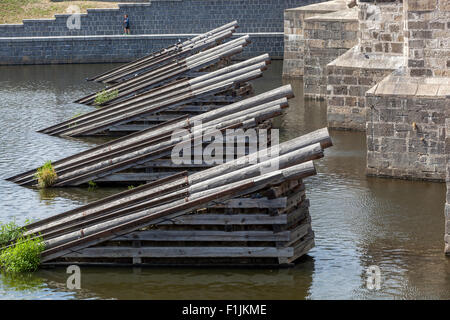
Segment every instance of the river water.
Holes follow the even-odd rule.
[[[324,159],[316,162],[318,175],[306,181],[313,227],[316,237],[316,247],[294,267],[289,269],[145,268],[82,268],[81,290],[67,290],[65,269],[51,269],[18,276],[0,274],[0,298],[5,299],[415,299],[450,299],[450,260],[443,255],[445,184],[416,182],[365,177],[365,164],[366,150],[364,133],[331,131],[334,146],[326,151]],[[114,65],[17,66],[0,68],[0,223],[15,219],[20,224],[28,218],[39,219],[74,208],[119,191],[118,189],[103,189],[92,192],[82,188],[40,191],[17,186],[3,179],[28,169],[37,167],[47,160],[55,160],[84,150],[96,144],[95,140],[64,139],[36,133],[37,130],[67,119],[80,112],[87,112],[93,108],[71,103],[75,99],[99,89],[100,85],[83,81],[86,77],[108,70]],[[289,83],[293,85],[296,96],[291,102],[287,114],[277,121],[283,141],[326,126],[326,103],[304,101],[301,81],[283,81],[281,77],[282,62],[275,61],[261,79],[255,81],[254,85],[258,93]],[[376,291],[369,290],[366,285],[368,266],[378,266],[381,271],[381,289]]]

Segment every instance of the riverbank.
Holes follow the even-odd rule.
[[[445,197],[445,184],[372,178],[365,177],[366,141],[364,133],[358,132],[331,131],[334,147],[327,150],[325,158],[317,162],[318,176],[308,180],[306,186],[311,204],[310,210],[316,237],[316,247],[295,268],[277,271],[270,269],[182,269],[160,268],[137,271],[115,268],[82,268],[82,290],[78,293],[65,288],[67,277],[64,269],[41,270],[25,280],[0,276],[0,298],[51,298],[68,299],[91,298],[144,299],[184,299],[194,296],[200,299],[251,299],[259,294],[266,299],[301,299],[450,298],[450,279],[447,275],[449,262],[442,253],[443,216]],[[2,180],[26,168],[31,168],[50,159],[59,159],[92,147],[102,141],[82,139],[59,139],[34,132],[75,115],[93,108],[69,102],[102,88],[100,84],[83,81],[87,77],[112,69],[113,65],[60,65],[55,66],[0,66],[0,99],[3,103],[0,127],[4,132],[0,159],[0,221],[11,221],[15,216],[18,223],[22,223],[25,218],[40,219],[78,207],[119,191],[120,190],[100,188],[90,193],[87,188],[76,188],[41,191],[21,187]],[[282,62],[274,61],[261,79],[254,83],[256,93],[261,93],[288,83],[292,84],[295,94],[287,114],[276,123],[283,141],[308,133],[326,125],[326,103],[304,100],[302,82],[297,80],[281,81]],[[376,292],[366,289],[366,268],[372,265],[380,266],[382,274],[382,290]]]
[[[118,4],[113,2],[95,1],[71,1],[53,2],[49,0],[2,0],[0,3],[0,24],[11,24],[22,23],[22,19],[34,19],[53,18],[55,14],[65,14],[70,6],[77,6],[81,9],[81,13],[86,13],[87,9],[96,8],[117,8]]]
[[[229,0],[192,0],[172,1],[154,0],[150,3],[128,3],[118,4],[118,8],[88,9],[86,14],[75,17],[69,14],[58,14],[50,19],[25,19],[22,24],[0,24],[0,64],[43,64],[123,62],[132,60],[172,44],[179,39],[183,40],[194,35],[208,31],[235,20],[239,22],[239,34],[250,34],[252,43],[244,52],[249,55],[238,58],[245,58],[263,53],[269,53],[272,59],[282,59],[284,52],[283,15],[284,9],[294,6],[316,2],[321,0],[285,0],[281,1],[267,0],[242,2],[234,1],[231,7]],[[131,36],[123,36],[122,20],[125,13],[130,17]],[[277,9],[267,11],[268,6]],[[64,3],[77,3],[70,1]]]

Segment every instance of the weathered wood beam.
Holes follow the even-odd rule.
[[[200,39],[196,37],[181,44],[174,45],[149,56],[141,58],[137,60],[121,66],[90,79],[99,82],[110,82],[119,77],[123,77],[131,73],[157,65],[178,58],[186,56],[190,54],[215,45],[218,41],[230,37],[237,27],[237,24],[230,23],[205,34],[204,33]]]
[[[137,213],[114,219],[114,220],[103,223],[45,241],[47,249],[42,255],[42,261],[45,262],[54,259],[70,252],[91,246],[97,243],[105,241],[117,236],[129,233],[153,224],[160,222],[158,219],[171,218],[199,209],[211,202],[225,200],[248,193],[252,193],[257,190],[262,189],[272,184],[278,184],[285,180],[297,179],[301,179],[316,173],[312,161],[306,163],[270,173],[262,175],[258,177],[244,180],[218,188],[210,189],[205,192],[198,192],[182,201],[174,201],[168,205],[152,208],[141,213]]]
[[[264,214],[235,214],[231,215],[223,214],[211,214],[201,214],[185,215],[171,219],[167,219],[157,224],[160,225],[208,225],[278,225],[276,224],[283,225],[287,224],[287,215],[271,216]]]
[[[289,247],[285,248],[265,247],[143,247],[139,248],[127,247],[94,247],[83,249],[79,251],[64,255],[65,258],[115,258],[138,257],[142,258],[181,257],[193,257],[197,258],[218,257],[226,257],[230,258],[239,257],[284,257],[291,258],[294,254],[294,248]]]
[[[234,241],[238,242],[243,241],[265,242],[274,241],[288,242],[292,239],[290,231],[283,231],[275,234],[273,231],[238,231],[230,232],[210,230],[149,230],[147,231],[140,231],[112,239],[111,241],[132,241],[136,240],[145,241],[165,241],[169,242],[180,241],[203,241],[207,242],[228,241]],[[298,238],[297,234],[294,235],[295,239]]]
[[[234,40],[206,51],[203,51],[193,56],[187,58],[181,61],[177,61],[171,64],[166,65],[160,68],[149,71],[130,79],[108,87],[104,90],[107,92],[118,91],[119,95],[115,98],[101,105],[110,105],[115,101],[119,100],[128,95],[147,88],[152,88],[156,86],[160,86],[184,75],[193,70],[198,70],[216,64],[222,59],[226,57],[230,57],[241,52],[243,48],[248,42],[248,35]],[[92,104],[100,91],[84,97],[74,102],[78,103]]]

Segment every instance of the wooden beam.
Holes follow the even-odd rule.
[[[221,257],[231,258],[264,257],[292,257],[294,254],[294,249],[290,247],[286,248],[264,247],[143,247],[139,248],[127,247],[93,247],[84,249],[64,255],[65,258],[125,258],[129,257],[150,258],[161,258],[190,257],[194,258]]]
[[[255,199],[249,198],[238,198],[229,200],[215,206],[213,207],[220,208],[236,208],[240,209],[247,208],[286,208],[287,198],[283,198],[273,199],[270,200],[266,198],[259,198]]]
[[[279,224],[283,225],[287,223],[288,218],[287,215],[274,216],[270,216],[266,214],[239,214],[235,215],[217,214],[198,214],[196,215],[188,215],[182,216],[166,221],[159,223],[162,225],[172,225],[170,224],[179,225],[270,225]]]
[[[298,230],[292,237],[290,231],[286,231],[275,233],[272,231],[238,231],[230,232],[210,230],[150,230],[146,231],[139,231],[112,239],[111,241],[133,241],[137,240],[144,241],[165,241],[169,242],[180,241],[201,241],[210,242],[223,241],[248,242],[246,241],[263,242],[278,241],[282,242],[293,241],[293,236],[297,241],[298,235],[297,237]]]

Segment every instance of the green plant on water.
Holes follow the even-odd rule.
[[[98,93],[97,94],[94,101],[94,105],[99,106],[117,97],[119,93],[118,89],[111,91],[104,90]]]
[[[54,184],[58,177],[56,172],[51,162],[52,161],[47,161],[43,166],[38,169],[34,177],[38,180],[38,184],[40,188],[45,188],[50,186]]]
[[[89,181],[88,184],[88,191],[93,191],[97,189],[98,188],[97,184],[93,181]]]
[[[13,221],[8,223],[2,224],[0,224],[0,248],[1,248],[10,244],[10,242],[22,236],[25,231],[25,228],[18,225],[17,225],[15,221]]]
[[[29,219],[25,220],[24,226],[19,226],[14,219],[14,220],[8,223],[0,223],[0,249],[8,245],[13,241],[17,239],[23,235],[26,231],[26,226],[32,223],[33,223],[33,221]]]
[[[41,253],[45,250],[45,245],[42,237],[38,236],[36,237],[32,235],[22,235],[11,245],[3,249],[0,253],[0,266],[4,271],[13,273],[32,272],[37,270],[41,261]]]

